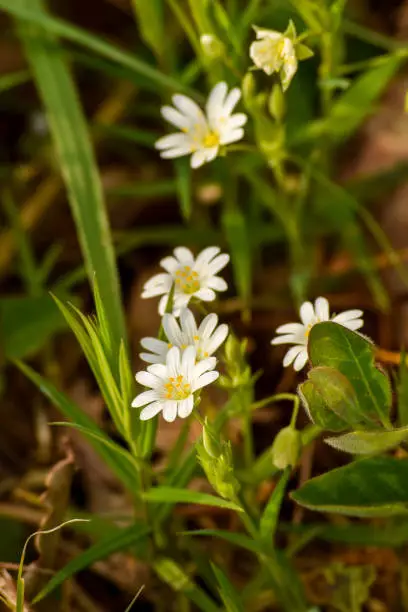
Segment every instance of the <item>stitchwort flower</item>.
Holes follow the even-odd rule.
[[[346,327],[351,330],[357,330],[363,326],[363,312],[357,309],[344,311],[344,312],[330,317],[330,312],[328,300],[323,297],[318,297],[315,301],[314,305],[308,301],[302,304],[299,312],[302,323],[290,323],[282,325],[276,329],[277,336],[270,342],[274,345],[283,344],[291,344],[295,345],[288,350],[283,360],[283,366],[286,367],[293,363],[293,366],[296,371],[300,371],[305,365],[308,359],[307,344],[310,331],[313,325],[317,323],[330,320]]]
[[[191,154],[191,168],[197,168],[208,162],[212,161],[219,153],[220,147],[241,140],[244,134],[243,126],[247,120],[247,116],[243,113],[232,113],[241,96],[240,88],[233,88],[228,94],[228,88],[226,82],[219,82],[212,90],[209,95],[204,112],[192,99],[180,94],[174,95],[172,99],[175,107],[165,106],[160,110],[164,118],[181,131],[162,137],[156,142],[155,147],[161,151],[161,158],[174,158]]]
[[[177,346],[182,352],[189,346],[194,346],[196,350],[196,357],[198,361],[212,356],[226,338],[228,334],[228,325],[222,324],[217,327],[218,319],[217,315],[213,313],[206,316],[198,327],[193,314],[190,310],[186,308],[181,311],[179,324],[175,316],[170,314],[164,314],[162,323],[168,342],[149,337],[141,339],[141,345],[151,353],[140,353],[140,358],[149,363],[165,363],[167,353],[173,346]]]
[[[216,297],[215,291],[225,291],[227,287],[227,282],[216,274],[226,266],[229,260],[229,255],[220,253],[220,247],[209,247],[205,249],[195,258],[190,250],[185,247],[176,247],[174,251],[174,256],[170,256],[163,259],[159,264],[167,271],[156,275],[146,282],[142,294],[141,298],[149,298],[157,296],[162,296],[159,303],[159,314],[164,315],[169,294],[174,284],[173,303],[173,315],[178,316],[181,310],[187,306],[192,298],[204,301],[213,301]]]
[[[147,367],[147,371],[141,371],[136,374],[136,381],[150,389],[139,394],[132,402],[132,407],[144,407],[140,414],[140,420],[147,420],[162,412],[164,419],[168,422],[173,422],[177,417],[186,418],[191,414],[194,406],[194,393],[203,387],[212,383],[218,378],[219,374],[215,369],[215,358],[211,357],[196,363],[196,347],[190,346],[181,354],[179,347],[173,347],[168,351],[165,364],[157,363]]]

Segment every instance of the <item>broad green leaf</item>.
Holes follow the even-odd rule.
[[[104,433],[86,413],[76,404],[65,395],[56,389],[52,383],[48,381],[27,365],[20,361],[14,361],[17,366],[39,389],[66,418],[74,423],[80,428],[93,434],[87,437],[90,443],[125,486],[131,494],[138,490],[137,479],[137,471],[131,468],[128,460],[124,460],[118,453],[114,453],[110,447],[110,440]],[[99,438],[104,438],[103,444]]]
[[[290,476],[292,468],[289,465],[284,471],[275,487],[265,508],[261,517],[259,530],[261,540],[267,544],[272,545],[274,538],[278,522],[278,518],[283,499]]]
[[[373,425],[371,420],[365,416],[364,412],[361,408],[355,391],[351,383],[345,375],[333,367],[320,366],[311,369],[308,373],[308,377],[316,393],[323,399],[324,405],[344,422],[351,427],[357,427],[362,424],[369,426]]]
[[[48,294],[37,297],[26,297],[4,298],[0,299],[0,336],[2,346],[5,356],[11,359],[18,359],[26,357],[41,349],[53,334],[66,328],[66,323],[54,302]]]
[[[187,489],[180,489],[169,486],[160,486],[149,490],[143,496],[148,502],[155,503],[165,502],[175,504],[180,503],[197,504],[229,509],[241,512],[242,508],[237,504],[212,495]]]
[[[255,554],[263,554],[263,549],[258,542],[255,541],[244,534],[228,531],[216,529],[202,529],[198,530],[183,532],[183,535],[190,536],[216,537],[222,539],[235,546],[243,548]]]
[[[404,426],[408,425],[408,372],[407,357],[405,351],[401,355],[401,359],[398,377],[397,392],[397,397],[398,401],[397,405],[398,409],[398,420],[400,425]]]
[[[219,608],[215,603],[190,577],[178,563],[168,557],[156,558],[153,563],[153,567],[158,576],[176,592],[181,592],[193,602],[198,608],[204,612],[219,612]]]
[[[42,600],[57,587],[70,577],[99,560],[103,559],[116,552],[126,550],[133,546],[148,535],[150,529],[144,525],[135,524],[131,526],[109,535],[105,538],[93,545],[66,564],[60,571],[55,574],[47,584],[33,600],[34,604]]]
[[[337,432],[344,431],[348,427],[346,422],[335,413],[326,403],[322,395],[320,395],[315,385],[309,380],[298,386],[298,392],[309,418],[318,426],[325,430]]]
[[[180,82],[152,67],[131,54],[105,41],[101,38],[58,18],[48,16],[29,0],[27,5],[23,5],[19,2],[10,3],[9,0],[0,0],[0,8],[14,16],[35,25],[56,36],[60,36],[100,55],[145,77],[157,86],[178,90],[183,90],[187,93],[195,94]]]
[[[164,46],[166,42],[166,37],[164,27],[164,11],[163,0],[150,0],[147,2],[136,0],[132,0],[132,5],[138,24],[141,37],[144,41],[152,50],[156,55],[158,59],[162,58],[164,53]]]
[[[176,182],[180,209],[182,216],[185,220],[189,220],[192,212],[192,199],[191,186],[192,172],[188,158],[182,158],[178,160],[175,160],[174,164],[176,173]]]
[[[374,356],[375,348],[371,341],[359,334],[350,330],[339,324],[332,322],[322,322],[313,326],[309,334],[308,347],[309,356],[314,367],[324,366],[336,369],[347,378],[352,385],[356,394],[360,411],[366,418],[377,418],[387,427],[389,427],[389,412],[392,401],[392,396],[390,383],[386,374],[377,368],[374,362]]]
[[[227,612],[244,612],[242,601],[240,595],[234,586],[223,571],[212,562],[211,566],[219,584],[219,588],[220,594]]]
[[[104,201],[102,187],[88,129],[74,82],[65,60],[59,49],[58,40],[53,35],[24,22],[18,22],[18,28],[33,75],[48,116],[52,138],[57,153],[59,164],[66,186],[69,200],[90,281],[97,277],[111,332],[118,353],[121,339],[126,337],[124,318],[121,304],[119,282],[106,208]],[[43,0],[16,0],[11,7],[34,13],[41,18],[47,18],[47,12]]]
[[[311,479],[296,491],[291,493],[291,497],[300,505],[313,510],[362,517],[385,517],[401,514],[408,515],[408,459],[399,460],[391,457],[371,457],[354,462]]]
[[[247,304],[250,298],[252,285],[251,260],[251,246],[248,231],[248,225],[242,212],[236,208],[232,210],[225,210],[222,217],[222,222],[230,253],[235,283],[239,294],[244,303]]]
[[[388,431],[381,430],[377,431],[355,431],[336,437],[326,438],[324,441],[331,446],[339,450],[353,454],[376,454],[394,448],[403,442],[408,439],[408,426]]]

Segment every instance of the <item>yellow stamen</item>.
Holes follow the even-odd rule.
[[[214,132],[208,132],[203,141],[203,145],[207,148],[211,148],[219,145],[219,143],[220,143],[218,134]]]

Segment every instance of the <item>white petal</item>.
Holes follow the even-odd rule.
[[[191,158],[191,160],[190,164],[193,169],[195,169],[202,166],[206,161],[206,153],[205,149],[201,149],[194,152]]]
[[[147,281],[144,285],[143,290],[147,290],[158,287],[164,287],[168,285],[169,281],[172,282],[172,279],[170,275],[166,273],[160,273],[156,275],[155,275]]]
[[[163,416],[165,421],[169,422],[173,422],[175,419],[177,415],[178,409],[178,402],[174,401],[168,401],[164,403],[163,408]]]
[[[214,370],[203,373],[200,377],[195,380],[192,388],[193,392],[194,392],[199,389],[210,384],[216,380],[219,376],[218,372]]]
[[[149,420],[149,419],[154,417],[162,410],[163,406],[163,402],[161,401],[155,401],[157,402],[153,402],[144,408],[141,412],[139,417],[141,421]]]
[[[175,293],[174,297],[173,312],[174,316],[179,316],[182,309],[186,308],[193,294]]]
[[[162,323],[166,336],[171,344],[178,346],[180,346],[183,342],[182,334],[180,328],[176,319],[174,315],[165,312],[162,319]]]
[[[229,118],[226,127],[226,129],[231,130],[239,128],[246,124],[246,123],[248,119],[247,115],[243,113],[236,113]]]
[[[323,297],[318,297],[315,301],[315,313],[317,317],[320,321],[328,321],[330,317],[329,303],[327,299]]]
[[[196,379],[206,372],[214,369],[216,365],[216,361],[215,357],[209,357],[195,364],[194,369],[193,376],[194,374],[194,379]]]
[[[307,301],[302,304],[300,308],[299,314],[303,324],[307,327],[310,323],[314,322],[315,316],[315,314],[313,306],[311,302]]]
[[[205,301],[211,301],[215,300],[216,296],[215,292],[212,289],[208,288],[201,288],[200,290],[193,294],[195,295],[193,296],[200,300]]]
[[[332,320],[333,321],[340,323],[344,323],[348,321],[362,317],[364,313],[360,310],[356,309],[352,310],[348,310],[338,314],[333,317]]]
[[[150,351],[154,352],[158,354],[161,354],[162,352],[167,350],[167,344],[163,341],[156,338],[148,337],[144,338],[142,338],[140,343],[142,347]]]
[[[141,359],[147,363],[151,364],[162,363],[165,361],[165,357],[166,353],[162,355],[155,354],[151,353],[145,353],[143,352],[139,354],[139,358]]]
[[[185,146],[176,148],[168,149],[160,152],[160,157],[163,159],[172,159],[184,156],[190,154],[191,150],[190,146],[186,144]]]
[[[161,316],[163,316],[166,310],[167,305],[169,297],[169,292],[165,292],[167,293],[161,298],[159,302],[158,311]]]
[[[275,345],[286,344],[290,344],[292,343],[299,344],[299,339],[297,335],[293,334],[287,334],[285,335],[277,336],[271,340],[271,344]],[[305,339],[305,343],[306,345],[306,341]]]
[[[161,386],[162,382],[161,379],[152,373],[147,371],[141,371],[136,374],[136,379],[138,383],[144,386],[153,388],[154,389]]]
[[[155,148],[161,150],[168,149],[177,148],[185,146],[187,141],[188,147],[187,152],[190,147],[190,143],[185,134],[183,133],[173,133],[162,137],[155,142]]]
[[[222,323],[214,333],[210,340],[208,342],[207,347],[207,351],[210,355],[214,353],[225,340],[228,334],[228,325]]]
[[[355,331],[361,328],[364,324],[363,320],[361,319],[357,319],[346,322],[340,324],[349,329],[353,331]]]
[[[229,93],[225,100],[225,102],[223,106],[223,111],[224,115],[230,115],[241,97],[241,90],[238,88],[233,88]]]
[[[211,260],[220,252],[220,248],[216,246],[211,246],[213,247],[208,247],[201,251],[197,257],[195,263],[195,269],[199,268],[204,264],[206,264]]]
[[[230,259],[229,255],[227,254],[220,254],[211,261],[208,265],[208,270],[211,275],[215,275],[216,274],[227,265]]]
[[[184,400],[180,401],[178,405],[178,415],[180,418],[184,418],[188,417],[191,413],[193,409],[194,404],[194,400],[193,395],[190,395],[189,397]]]
[[[240,140],[244,137],[244,131],[241,127],[236,129],[230,130],[225,130],[225,134],[224,131],[220,136],[220,144],[225,145],[227,145]]]
[[[166,358],[166,365],[168,372],[169,377],[176,377],[179,375],[180,367],[180,351],[178,347],[172,347],[168,352]]]
[[[159,395],[157,391],[155,390],[149,390],[144,392],[143,392],[136,396],[136,397],[132,402],[132,407],[140,407],[146,404],[150,403],[159,399]]]
[[[259,39],[268,38],[275,41],[280,39],[282,37],[282,33],[280,32],[258,27],[257,26],[253,26],[254,29],[256,33],[256,38]]]
[[[175,94],[172,99],[175,106],[191,120],[193,120],[189,122],[198,122],[206,125],[206,121],[203,112],[197,104],[190,98],[181,94]]]
[[[289,333],[293,334],[300,333],[304,333],[305,329],[303,325],[299,323],[290,323],[279,326],[276,330],[276,333]]]
[[[194,337],[198,334],[196,322],[193,313],[187,307],[181,311],[180,316],[180,321],[183,332],[188,338],[190,343],[194,343]]]
[[[300,371],[306,364],[308,360],[308,354],[306,349],[303,350],[296,358],[294,362],[293,367],[295,371]]]
[[[184,115],[172,107],[170,106],[164,106],[161,110],[162,116],[170,123],[182,130],[189,127],[190,123],[189,118]]]
[[[148,372],[153,374],[159,378],[163,380],[162,381],[168,378],[168,375],[166,365],[161,363],[157,363],[147,367]]]
[[[192,381],[193,377],[195,361],[196,361],[196,348],[193,346],[188,346],[184,351],[181,360],[181,371],[188,381]]]
[[[179,263],[175,257],[170,256],[163,258],[160,262],[161,267],[163,267],[169,274],[173,274],[177,269],[179,267]]]
[[[211,336],[217,325],[218,321],[218,317],[215,313],[211,313],[204,318],[200,325],[198,330],[198,334],[200,338],[207,339]]]
[[[298,346],[291,347],[287,352],[284,357],[283,362],[283,366],[286,367],[290,365],[296,358],[299,354],[301,352],[305,350],[306,349],[302,346],[296,345]]]
[[[297,70],[298,64],[295,54],[293,57],[286,59],[283,63],[281,68],[280,75],[282,86],[282,91],[286,91],[290,84]]]
[[[218,82],[213,88],[209,95],[206,105],[206,110],[207,116],[210,122],[218,116],[222,111],[224,103],[225,98],[228,90],[226,82]]]
[[[219,291],[225,291],[229,288],[226,282],[223,278],[216,276],[211,276],[206,282],[206,286],[212,289]]]
[[[219,151],[219,147],[218,145],[213,147],[205,149],[206,153],[206,162],[208,163],[212,161],[217,157]]]
[[[145,299],[148,298],[156,297],[163,294],[164,293],[168,293],[169,289],[162,287],[155,287],[157,288],[153,288],[146,290],[144,290],[141,295],[141,298]]]
[[[174,248],[174,253],[176,257],[179,261],[181,265],[192,265],[194,261],[194,257],[191,251],[191,250],[186,247],[182,246]]]

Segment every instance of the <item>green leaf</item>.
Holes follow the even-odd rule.
[[[11,359],[20,359],[31,355],[43,347],[53,334],[66,328],[66,323],[52,299],[48,294],[37,297],[28,297],[4,298],[0,299],[0,336],[2,346],[5,356]]]
[[[398,404],[397,402],[398,418],[399,423],[402,427],[408,425],[408,370],[407,357],[405,351],[401,353],[401,359],[398,377],[397,390],[397,396]]]
[[[149,528],[144,525],[139,525],[135,524],[131,526],[108,536],[90,547],[66,564],[60,571],[55,574],[47,584],[33,600],[34,604],[42,600],[57,587],[70,577],[99,560],[103,559],[116,552],[129,549],[149,534]]]
[[[219,612],[219,608],[209,596],[200,588],[199,588],[186,572],[173,560],[166,557],[162,557],[153,561],[153,567],[158,576],[176,592],[181,592],[193,602],[198,608],[204,612]]]
[[[307,46],[303,44],[297,44],[295,48],[296,56],[298,60],[305,60],[311,58],[314,54],[314,52]]]
[[[260,528],[259,526],[261,540],[267,544],[273,545],[272,544],[278,524],[278,518],[283,499],[290,476],[292,468],[289,465],[283,472],[271,495],[269,500],[263,512],[260,522]]]
[[[227,612],[244,612],[242,601],[239,594],[224,572],[213,563],[211,563],[211,566],[219,584],[219,588],[220,594]]]
[[[192,175],[189,158],[183,158],[174,161],[174,164],[176,172],[176,182],[178,194],[180,209],[182,216],[185,220],[189,220],[192,212],[192,202],[191,183]]]
[[[348,427],[346,422],[334,413],[327,404],[324,399],[319,393],[315,385],[309,380],[298,386],[298,392],[309,418],[318,426],[326,430],[336,432],[344,431]]]
[[[75,423],[77,427],[89,432],[88,440],[102,458],[131,493],[133,493],[138,490],[137,481],[137,475],[136,471],[130,463],[110,448],[111,441],[95,423],[82,409],[65,395],[59,391],[48,381],[27,365],[20,361],[14,361],[17,366],[39,389],[66,418]],[[100,439],[104,440],[103,444]]]
[[[239,294],[244,303],[247,304],[251,295],[252,281],[251,261],[252,257],[250,241],[248,233],[248,226],[247,221],[241,211],[237,209],[225,210],[222,217],[222,222],[231,256],[231,260],[235,283]]]
[[[19,85],[27,82],[32,78],[28,70],[19,71],[1,75],[0,78],[0,92],[6,91]]]
[[[121,304],[119,283],[114,253],[100,178],[85,119],[74,82],[59,48],[57,39],[34,26],[18,22],[18,28],[34,78],[45,107],[49,121],[51,133],[56,150],[60,167],[68,193],[68,196],[91,285],[95,276],[98,281],[110,328],[118,354],[121,339],[126,337],[124,318]],[[39,17],[47,18],[44,0],[17,0],[12,5],[24,11],[29,8]]]
[[[168,486],[162,486],[151,489],[143,495],[144,499],[152,503],[156,503],[165,502],[174,504],[181,503],[198,504],[234,510],[240,512],[242,511],[241,507],[234,503],[218,497],[208,494],[186,489],[179,489]]]
[[[217,537],[224,540],[233,545],[247,550],[255,554],[263,554],[263,550],[259,543],[243,534],[230,531],[215,529],[201,529],[199,530],[182,532],[183,535],[192,536]]]
[[[180,82],[162,73],[131,54],[106,42],[101,38],[58,18],[48,16],[36,6],[32,9],[34,2],[28,1],[28,5],[23,5],[19,2],[11,3],[7,0],[0,0],[0,8],[20,19],[36,25],[53,35],[60,36],[100,55],[145,77],[157,86],[178,90],[182,90],[193,95],[195,94]]]
[[[147,2],[136,0],[132,0],[132,5],[138,24],[141,37],[148,46],[149,46],[159,59],[163,56],[166,38],[164,28],[164,11],[163,0],[150,0]]]
[[[403,442],[408,438],[408,426],[388,431],[356,431],[348,433],[338,437],[326,438],[324,441],[331,446],[339,450],[353,454],[376,454],[394,448]]]
[[[401,514],[408,514],[408,459],[399,460],[389,457],[373,457],[360,460],[311,479],[296,491],[291,493],[291,497],[300,505],[313,510],[362,517],[383,517]]]
[[[392,401],[391,387],[387,375],[376,367],[374,361],[374,355],[375,347],[368,339],[357,333],[350,330],[339,324],[332,322],[322,322],[313,326],[309,334],[308,347],[309,356],[314,367],[324,366],[336,369],[347,378],[353,387],[357,397],[360,413],[368,418],[378,418],[388,429],[389,423],[389,411]]]

